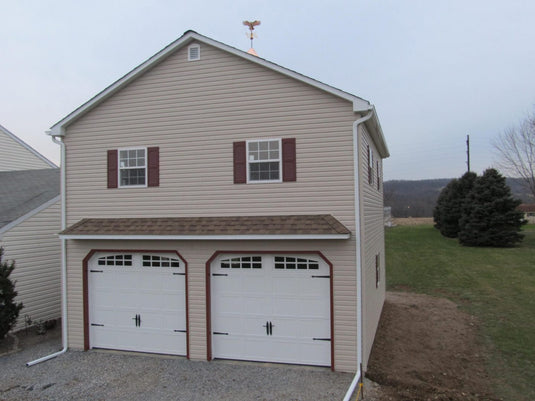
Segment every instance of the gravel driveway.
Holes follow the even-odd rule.
[[[24,363],[56,351],[61,348],[59,339],[53,338],[14,353],[0,356],[0,400],[127,400],[131,401],[164,400],[240,401],[245,400],[300,400],[342,400],[352,379],[352,374],[332,372],[326,368],[319,368],[242,362],[220,361],[209,362],[189,361],[184,358],[114,352],[94,351],[85,352],[71,351],[49,361],[27,368]]]

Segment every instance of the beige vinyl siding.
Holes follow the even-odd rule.
[[[352,124],[358,117],[352,112],[352,103],[298,81],[205,44],[201,44],[201,61],[187,62],[187,49],[179,50],[92,110],[66,129],[66,152],[67,226],[87,217],[137,217],[305,214],[331,214],[355,233]],[[87,242],[69,241],[67,246],[69,285],[69,345],[78,348],[83,347],[81,262],[91,247],[110,248],[177,249],[189,262],[191,356],[195,359],[206,359],[205,325],[204,264],[214,251],[222,249],[321,250],[335,265],[335,320],[336,370],[356,371],[356,305],[355,240],[353,235],[350,240],[340,241],[284,242],[150,242]],[[258,184],[233,184],[233,142],[260,138],[296,138],[297,182]],[[107,189],[106,150],[130,146],[158,146],[160,150],[160,187]]]
[[[363,307],[363,365],[365,370],[367,365],[385,297],[385,258],[384,235],[383,202],[382,167],[382,160],[368,132],[365,127],[360,127],[361,137],[360,144],[361,160],[360,167],[362,171],[360,185],[362,239],[363,243],[362,252]],[[372,175],[374,181],[370,184],[368,180],[368,162],[367,153],[368,145],[372,150],[374,159]],[[380,280],[378,289],[376,286],[376,254],[379,254],[380,266]],[[377,170],[376,161],[379,161],[380,171],[380,190],[377,189]]]
[[[0,128],[0,171],[6,171],[25,170],[49,168],[52,166],[46,162],[29,149],[5,133]]]
[[[68,241],[68,304],[68,321],[69,347],[77,349],[83,348],[83,287],[81,262],[92,249],[149,250],[174,250],[179,252],[188,264],[189,323],[190,357],[196,360],[206,360],[207,355],[206,338],[206,314],[205,281],[206,263],[215,251],[250,251],[254,252],[283,251],[320,251],[334,264],[334,305],[335,339],[335,369],[341,371],[354,372],[356,368],[356,348],[355,344],[356,332],[355,318],[356,314],[356,305],[354,297],[355,279],[354,254],[353,242],[349,240],[324,240],[320,241]]]
[[[61,316],[61,256],[60,241],[57,234],[60,230],[60,203],[59,201],[30,217],[3,234],[0,240],[0,245],[4,247],[6,260],[15,260],[16,266],[10,278],[16,280],[17,302],[23,302],[24,307],[21,311],[14,331],[25,327],[24,315],[29,315],[33,321],[57,319]]]

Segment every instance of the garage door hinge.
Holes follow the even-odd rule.
[[[105,326],[103,324],[91,323],[91,326],[96,326],[101,327]]]
[[[174,272],[173,275],[184,275],[187,273],[180,273]]]
[[[186,333],[188,331],[184,330],[174,330],[174,332]]]
[[[213,332],[214,335],[229,335],[228,333],[220,332]]]
[[[218,273],[213,273],[212,276],[228,276],[228,274]]]
[[[310,277],[315,278],[330,278],[330,275],[313,275]]]
[[[90,270],[91,273],[103,273],[103,270]]]
[[[331,338],[313,338],[314,341],[331,341]]]

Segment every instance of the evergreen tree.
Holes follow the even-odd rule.
[[[467,172],[459,179],[452,180],[440,193],[433,215],[435,223],[435,227],[440,230],[441,234],[447,237],[454,238],[458,236],[459,230],[459,222],[462,216],[463,210],[463,205],[466,197],[471,190],[477,177],[475,173],[471,172]]]
[[[13,326],[17,319],[20,311],[23,307],[23,303],[15,303],[14,300],[17,294],[15,290],[15,284],[9,277],[15,266],[15,262],[8,263],[2,261],[3,252],[4,252],[3,248],[0,248],[0,339],[3,339]]]
[[[519,233],[522,224],[526,224],[522,213],[516,209],[521,201],[512,197],[510,189],[507,185],[504,177],[496,169],[487,169],[482,176],[477,178],[463,205],[463,215],[459,222],[460,229],[459,234],[459,240],[461,244],[469,246],[483,246],[506,247],[513,246],[522,239],[523,235]]]

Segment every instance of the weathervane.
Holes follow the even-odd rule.
[[[254,27],[260,25],[262,21],[256,20],[251,22],[246,20],[247,21],[243,21],[243,25],[248,27],[250,31],[249,37],[251,42],[251,48],[249,51],[249,53],[256,55],[256,53],[253,48],[253,40],[256,36],[257,37],[255,33],[253,33],[254,29]]]

